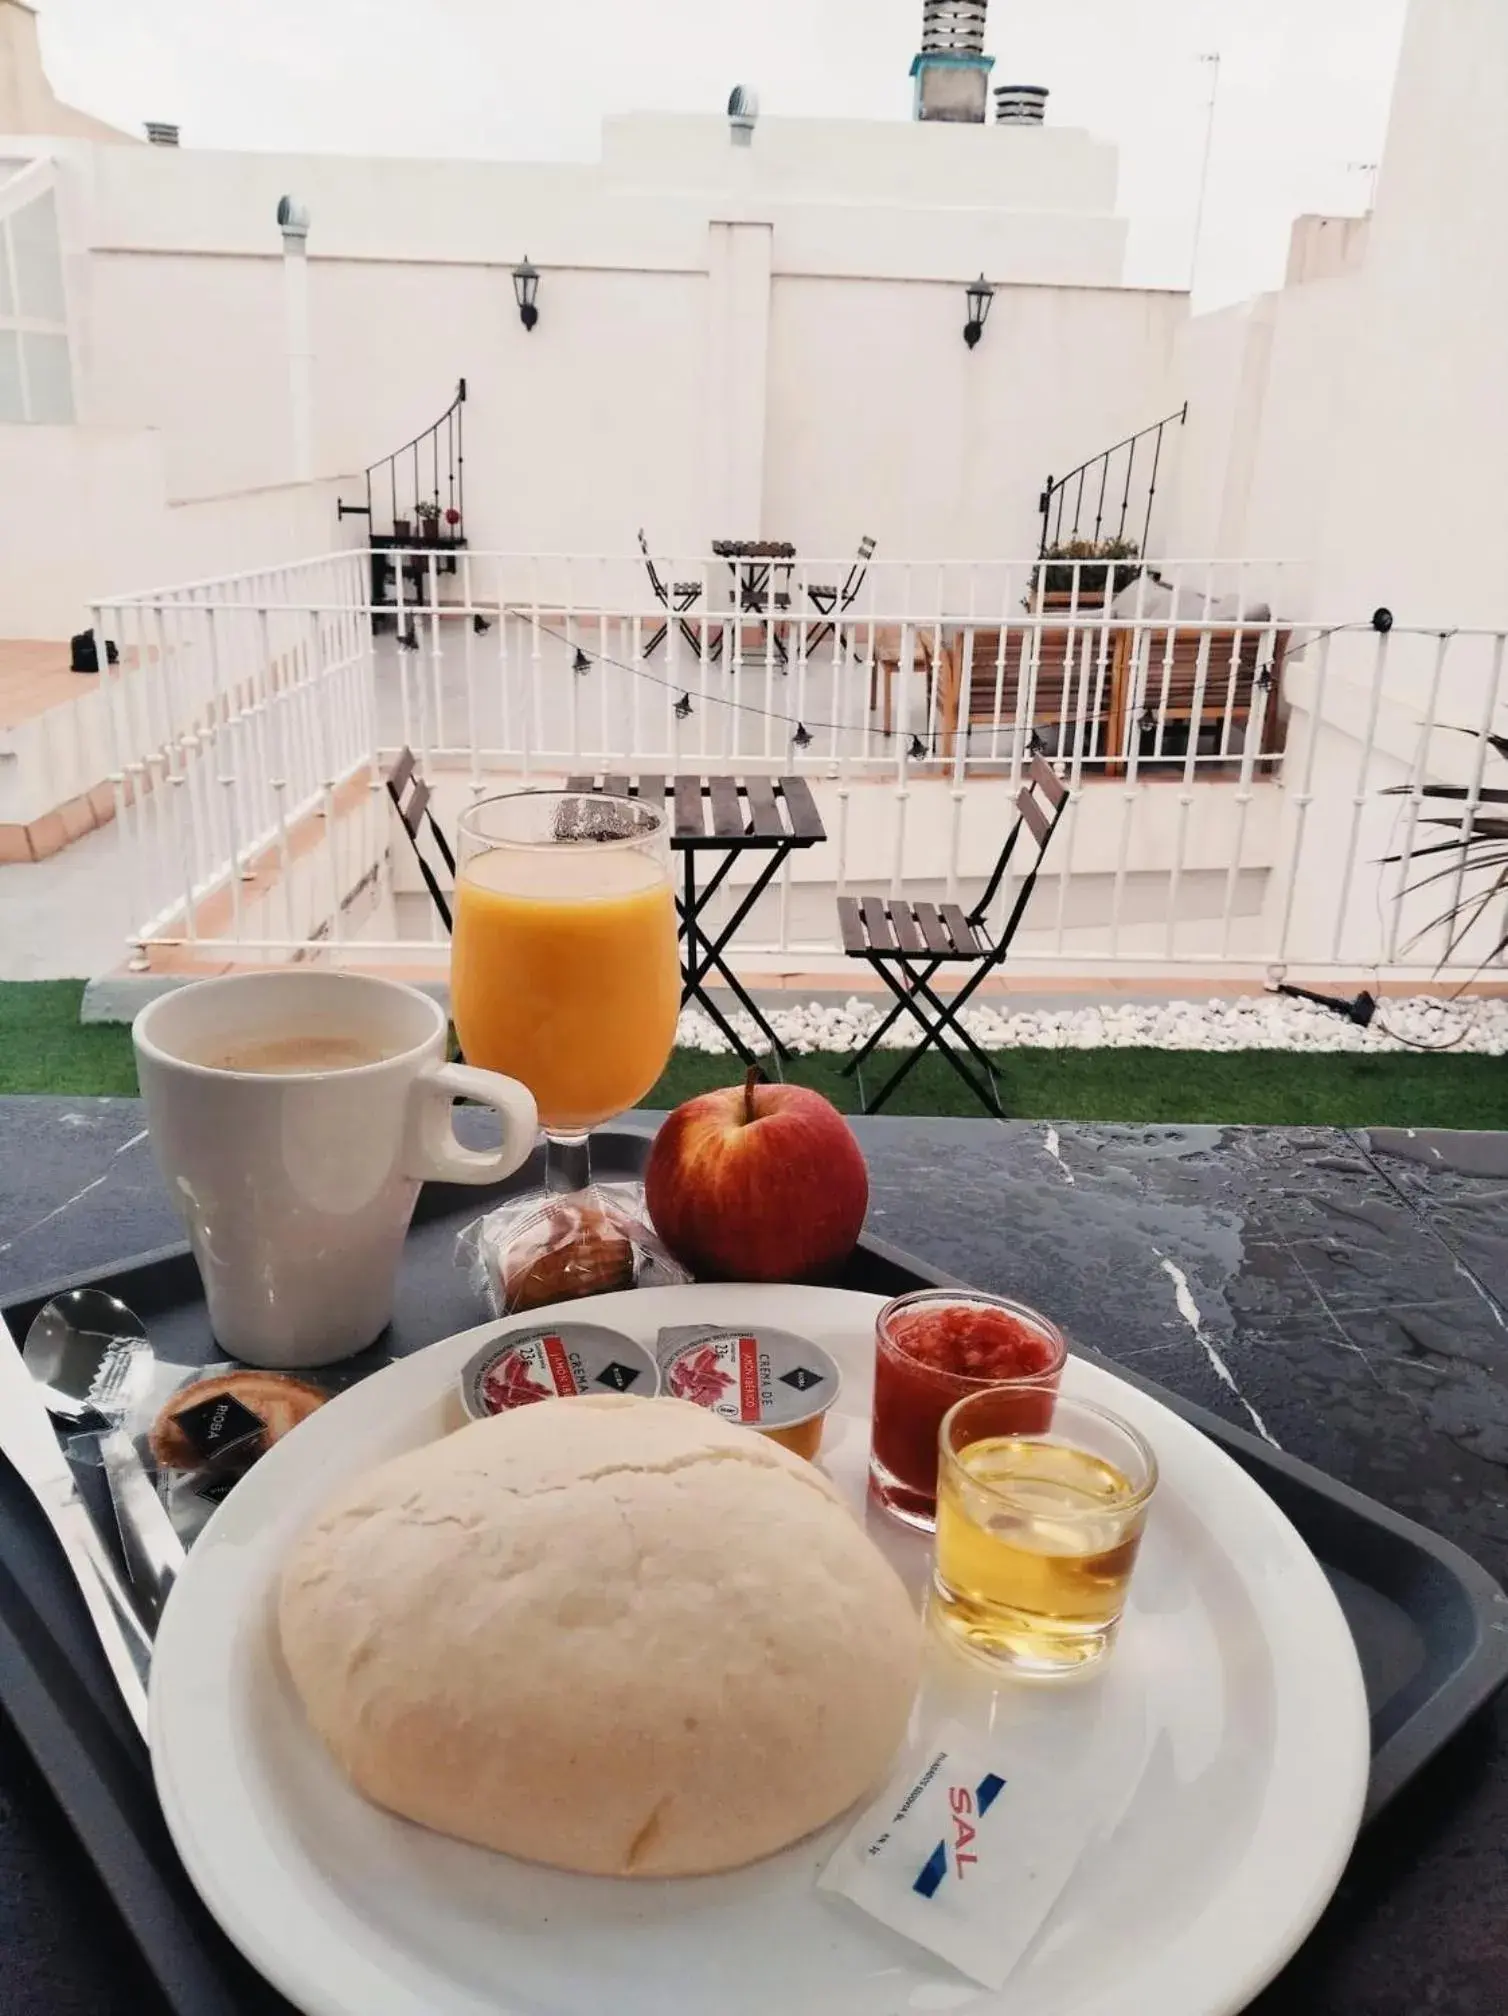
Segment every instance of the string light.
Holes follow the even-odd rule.
[[[473,616],[473,630],[475,634],[480,635],[487,634],[491,627],[490,620],[479,612],[475,612]]]
[[[776,709],[767,708],[724,694],[704,690],[702,697],[713,705],[753,717],[780,722],[792,730],[791,739],[796,748],[809,748],[814,741],[813,728],[839,734],[864,731],[871,742],[889,743],[902,738],[908,731],[842,721],[815,720],[810,725]],[[1352,620],[1323,628],[1300,644],[1289,647],[1284,657],[1291,660],[1338,632],[1367,628],[1384,635],[1393,625],[1392,611],[1379,607],[1364,623]],[[677,690],[675,681],[659,678],[646,668],[599,651],[595,661],[669,692]],[[592,661],[565,633],[534,617],[536,631],[573,650],[573,669],[579,673],[591,670]],[[1045,755],[1048,747],[1036,725],[1029,730],[1026,745],[1027,755]],[[689,693],[682,689],[672,711],[678,719],[686,720],[694,712]],[[920,735],[909,735],[911,755],[914,760],[925,760],[929,753]],[[410,623],[409,634],[398,641],[407,648],[418,649],[418,640]],[[1254,633],[1268,626],[1254,622],[1248,626]],[[487,627],[479,615],[473,621],[480,627]],[[870,661],[854,658],[861,669]]]

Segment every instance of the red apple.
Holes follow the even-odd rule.
[[[864,1222],[868,1199],[867,1169],[851,1128],[830,1102],[813,1090],[792,1085],[759,1083],[752,1069],[745,1084],[708,1092],[681,1105],[667,1119],[653,1144],[645,1175],[646,1202],[653,1225],[672,1253],[698,1278],[755,1281],[799,1281],[831,1278],[851,1253]]]

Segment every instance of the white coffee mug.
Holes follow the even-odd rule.
[[[137,1067],[155,1158],[187,1230],[203,1280],[213,1331],[225,1351],[257,1367],[287,1369],[344,1359],[374,1342],[390,1319],[397,1268],[421,1180],[495,1184],[515,1171],[531,1153],[538,1123],[534,1099],[524,1086],[497,1074],[445,1062],[448,1020],[434,1000],[407,986],[365,976],[286,971],[215,978],[164,994],[139,1013],[132,1028]],[[502,1116],[502,1144],[485,1153],[466,1148],[454,1136],[450,1104],[458,1096],[480,1101]]]

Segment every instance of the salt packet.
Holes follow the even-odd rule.
[[[1124,1818],[1145,1764],[1141,1732],[1119,1716],[1097,1729],[1085,1767],[1066,1772],[1056,1744],[1040,1748],[1026,1728],[998,1727],[987,1732],[949,1722],[931,1733],[857,1819],[818,1878],[818,1888],[846,1897],[878,1921],[937,1955],[986,1988],[1002,1988],[1063,1895],[1081,1858]]]

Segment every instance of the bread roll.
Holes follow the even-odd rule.
[[[392,1461],[345,1489],[295,1545],[282,1578],[279,1619],[284,1657],[313,1726],[358,1789],[378,1804],[447,1835],[572,1871],[660,1877],[726,1870],[779,1850],[840,1814],[881,1778],[903,1736],[918,1676],[921,1627],[905,1590],[827,1479],[781,1447],[686,1402],[596,1396],[551,1400],[496,1417]]]

